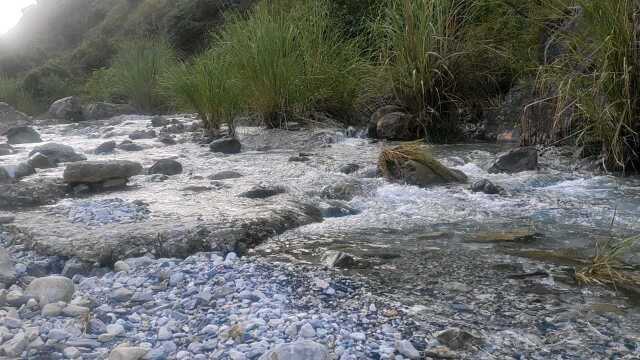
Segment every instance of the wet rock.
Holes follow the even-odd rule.
[[[125,151],[131,152],[140,151],[144,149],[144,147],[129,140],[124,140],[116,147],[119,149]]]
[[[177,144],[177,142],[173,136],[167,134],[163,134],[159,136],[157,140],[162,143],[166,145],[173,145]]]
[[[62,144],[54,143],[47,143],[36,147],[29,153],[30,157],[36,153],[40,153],[44,155],[51,161],[56,163],[65,162],[74,162],[86,160],[86,157],[75,152],[75,150],[70,146]]]
[[[263,199],[275,196],[286,192],[286,188],[282,186],[257,185],[247,191],[240,194],[239,196],[251,199]]]
[[[7,285],[10,285],[14,283],[16,279],[16,272],[14,264],[11,258],[5,248],[0,247],[0,283]]]
[[[9,213],[4,213],[0,212],[0,225],[4,225],[13,223],[15,220],[15,216]]]
[[[0,156],[4,156],[13,154],[15,151],[13,147],[11,145],[3,143],[0,143]]]
[[[19,126],[8,129],[8,130],[5,134],[8,144],[20,144],[37,143],[42,142],[40,135],[35,129],[29,126]]]
[[[481,337],[474,335],[467,331],[457,328],[450,328],[446,330],[439,333],[436,337],[441,344],[445,345],[449,348],[456,351],[471,349],[475,346],[481,345],[484,341]]]
[[[183,170],[182,164],[177,161],[170,159],[160,159],[153,165],[148,169],[148,174],[161,174],[169,176],[181,174]]]
[[[132,114],[136,112],[134,108],[130,105],[126,104],[117,104],[102,102],[98,102],[87,105],[85,109],[86,118],[91,120],[95,120],[108,119],[119,115]]]
[[[0,168],[4,169],[5,174],[8,174],[9,177],[16,180],[32,175],[36,173],[35,169],[27,162],[22,162],[16,165],[7,165]],[[3,177],[7,177],[4,174]]]
[[[57,164],[49,159],[47,156],[39,152],[35,152],[37,153],[32,154],[29,159],[28,162],[34,169],[44,169],[53,168],[57,166]]]
[[[0,184],[5,184],[13,182],[14,179],[10,174],[5,167],[0,167]]]
[[[356,262],[354,258],[349,254],[343,252],[332,250],[328,250],[323,254],[322,258],[321,263],[325,266],[332,268],[336,267],[341,268],[350,268],[355,266]]]
[[[151,122],[152,127],[162,127],[170,124],[170,120],[166,119],[165,117],[156,115],[152,117]]]
[[[81,101],[78,97],[72,96],[55,101],[50,107],[48,113],[51,118],[75,122],[85,121],[85,115],[84,110],[81,104]]]
[[[103,155],[112,154],[115,150],[117,146],[116,142],[114,141],[108,141],[103,143],[96,148],[94,152],[97,155]]]
[[[344,174],[351,174],[356,172],[360,169],[360,165],[351,163],[343,165],[339,168],[339,172],[343,173]]]
[[[138,130],[133,132],[129,135],[130,140],[148,139],[152,139],[156,137],[157,135],[155,131],[153,130],[146,130],[148,131],[142,130]]]
[[[511,151],[505,154],[500,155],[498,159],[487,172],[491,173],[513,173],[536,170],[538,165],[538,151],[533,147],[526,147],[524,148],[519,148]]]
[[[65,186],[60,180],[54,179],[39,179],[35,180],[30,180],[9,184],[0,184],[0,209],[11,209],[36,206],[45,205],[55,202],[64,196],[65,192]]]
[[[0,102],[0,135],[5,134],[6,130],[12,127],[24,125],[30,121],[30,117],[23,113],[18,111],[10,105],[4,102]]]
[[[426,149],[416,146],[400,146],[389,149],[386,149],[381,153],[379,163],[379,170],[388,181],[403,182],[410,185],[414,185],[424,187],[449,183],[462,183],[467,181],[467,176],[459,170],[447,168],[429,154]]]
[[[214,141],[209,144],[210,151],[215,153],[234,154],[240,153],[242,146],[239,140],[235,138],[225,138],[219,139]]]
[[[329,353],[327,348],[324,345],[308,340],[279,345],[275,348],[262,355],[258,360],[329,360]]]
[[[392,112],[384,115],[377,121],[377,137],[381,139],[394,140],[413,140],[420,137],[420,132],[414,117],[408,114],[401,112]]]
[[[83,317],[89,314],[91,310],[87,307],[70,304],[64,308],[62,313],[64,316],[71,317]]]
[[[143,359],[145,355],[150,351],[148,349],[141,347],[122,346],[118,346],[110,352],[108,360],[139,360]]]
[[[487,179],[482,179],[472,184],[470,189],[474,192],[481,192],[487,194],[501,194],[506,193],[502,187],[496,185]]]
[[[71,184],[90,184],[101,183],[109,180],[120,179],[126,179],[132,176],[138,175],[142,172],[142,168],[141,164],[135,162],[123,160],[113,160],[109,161],[87,161],[72,163],[68,165],[65,169],[63,176],[65,182]]]
[[[355,215],[359,213],[356,209],[354,209],[345,203],[341,201],[335,200],[330,200],[326,202],[319,205],[323,217],[328,218],[333,218],[347,216]]]
[[[390,113],[395,113],[404,111],[403,109],[397,106],[393,105],[387,105],[380,108],[375,112],[372,115],[369,121],[367,132],[369,138],[378,138],[378,132],[377,127],[379,122],[381,118]]]
[[[306,162],[310,161],[310,158],[306,156],[293,156],[288,159],[289,162]]]
[[[75,288],[72,280],[66,277],[60,276],[49,276],[32,280],[25,290],[26,295],[36,298],[39,302],[41,306],[51,303],[61,301],[66,302],[70,301],[75,291]]]
[[[232,179],[240,178],[244,176],[241,173],[233,171],[223,171],[209,176],[208,175],[208,179],[216,181]]]
[[[353,199],[355,196],[363,194],[366,190],[365,186],[360,182],[354,179],[344,179],[339,181],[332,185],[325,186],[321,191],[321,197],[328,199],[349,201]]]

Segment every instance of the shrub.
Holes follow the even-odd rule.
[[[170,100],[161,89],[161,77],[176,64],[175,54],[169,45],[164,40],[150,39],[141,39],[125,42],[120,48],[110,68],[97,71],[91,77],[88,82],[87,91],[91,97],[111,100],[116,99],[128,101],[139,110],[145,112],[152,112],[167,109]]]
[[[345,39],[338,24],[330,17],[327,1],[284,1],[262,1],[247,17],[236,16],[217,38],[215,42],[229,63],[231,77],[238,80],[243,96],[244,108],[260,115],[268,127],[279,126],[292,117],[299,116],[309,110],[325,111],[342,115],[350,113],[358,100],[362,83],[367,71],[367,64],[364,60],[357,40]]]
[[[612,169],[627,170],[633,167],[637,170],[640,162],[640,72],[640,3],[632,0],[549,0],[545,5],[561,12],[556,15],[566,17],[567,9],[577,5],[579,10],[573,21],[575,26],[560,27],[555,34],[563,45],[562,51],[554,62],[540,68],[539,85],[555,102],[555,117],[554,126],[561,127],[568,122],[574,125],[574,136],[579,144],[600,144],[606,157],[605,163]]]
[[[214,50],[210,50],[194,60],[192,64],[183,64],[170,71],[165,79],[165,89],[175,97],[179,107],[196,111],[202,119],[205,126],[210,132],[215,133],[219,131],[222,124],[226,122],[232,136],[236,133],[232,118],[240,111],[240,101],[242,94],[239,90],[238,81],[230,76],[229,62],[224,59],[220,53]]]
[[[24,89],[21,82],[18,79],[0,76],[0,102],[5,102],[13,106],[18,110],[32,115],[37,112],[36,107],[33,100]]]
[[[56,63],[48,63],[33,70],[26,74],[21,84],[21,88],[24,92],[25,96],[31,99],[32,108],[30,112],[35,114],[45,112],[53,102],[61,98],[75,94],[74,85],[72,81],[72,77],[66,69]]]
[[[433,141],[446,141],[456,137],[458,130],[457,122],[465,102],[494,92],[495,76],[497,69],[493,66],[500,55],[493,51],[487,42],[469,35],[472,22],[475,18],[479,1],[443,0],[393,0],[383,8],[380,18],[375,22],[373,31],[380,53],[380,65],[381,83],[386,86],[385,92],[416,115],[428,138]]]

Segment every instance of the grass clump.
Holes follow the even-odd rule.
[[[227,123],[230,135],[235,135],[235,127],[233,121],[234,116],[241,110],[240,103],[243,94],[239,91],[238,80],[231,77],[232,73],[229,68],[229,63],[218,51],[210,50],[197,58],[190,64],[182,64],[168,73],[165,83],[165,88],[176,98],[179,108],[192,109],[198,113],[206,129],[211,133],[219,133],[222,124]]]
[[[141,111],[150,113],[167,108],[171,101],[162,90],[161,79],[171,68],[175,67],[177,63],[174,51],[163,39],[140,39],[126,42],[120,47],[110,67],[93,73],[86,86],[87,92],[90,97],[101,100],[121,102],[126,101]]]
[[[599,285],[627,289],[640,289],[640,276],[632,272],[629,266],[624,263],[623,255],[640,240],[640,236],[620,240],[610,239],[596,242],[595,251],[595,255],[587,261],[586,265],[576,271],[575,277],[578,283],[589,285]]]
[[[301,118],[307,111],[323,111],[338,115],[347,116],[354,111],[368,67],[357,40],[344,38],[339,25],[330,15],[330,9],[327,1],[298,0],[266,1],[261,2],[246,16],[236,15],[216,38],[215,45],[229,63],[229,76],[238,81],[242,96],[241,105],[246,111],[258,114],[268,127],[284,126],[288,120]]]
[[[401,180],[406,178],[406,174],[404,174],[405,164],[411,161],[416,162],[427,167],[434,173],[446,181],[459,181],[459,177],[456,177],[449,169],[433,158],[429,152],[425,149],[424,145],[415,142],[401,145],[394,147],[383,149],[379,157],[378,168],[385,179],[394,180]]]
[[[563,46],[564,50],[555,61],[540,68],[539,79],[540,88],[547,92],[555,103],[555,116],[554,127],[561,127],[569,125],[578,143],[587,145],[594,144],[601,146],[608,168],[618,170],[637,170],[640,163],[640,62],[640,3],[633,0],[548,0],[546,5],[566,18],[567,9],[575,9],[574,26],[565,26],[556,31],[555,35]]]

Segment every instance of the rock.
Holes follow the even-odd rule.
[[[527,147],[523,148],[519,148],[511,151],[505,154],[500,155],[497,160],[488,171],[490,173],[515,173],[525,171],[537,170],[538,162],[538,151],[533,147]]]
[[[36,147],[31,151],[29,155],[31,156],[37,153],[40,153],[47,157],[49,160],[55,163],[66,162],[74,162],[86,160],[86,157],[83,155],[77,154],[74,149],[70,146],[56,143],[47,143]]]
[[[40,307],[50,303],[59,301],[68,302],[70,301],[75,291],[75,288],[72,280],[66,277],[56,275],[33,279],[24,292],[27,295],[35,298],[39,301]]]
[[[162,127],[170,124],[170,121],[162,116],[157,116],[157,115],[153,117],[152,116],[151,123],[152,127]]]
[[[118,149],[129,152],[140,151],[144,149],[144,147],[129,140],[123,140],[117,147]]]
[[[240,194],[239,196],[251,199],[263,199],[282,194],[286,192],[286,188],[280,186],[276,186],[258,185],[253,187],[249,190],[245,192]]]
[[[94,269],[93,264],[88,262],[82,261],[76,258],[72,258],[66,262],[61,274],[66,277],[71,278],[77,274],[84,275],[88,274]]]
[[[29,126],[19,126],[8,129],[5,135],[7,139],[8,144],[22,144],[37,143],[42,142],[40,135],[36,130]]]
[[[0,165],[0,184],[4,184],[13,182],[14,179],[10,174],[5,167],[1,167]]]
[[[289,162],[306,162],[310,161],[310,158],[306,156],[293,156],[288,159]]]
[[[140,163],[124,160],[113,160],[109,161],[87,161],[71,163],[65,168],[63,176],[64,181],[69,184],[94,184],[116,179],[126,179],[132,176],[139,175],[142,171],[142,167]]]
[[[471,191],[476,192],[482,192],[488,194],[501,194],[506,193],[502,187],[496,185],[487,179],[482,179],[472,184]]]
[[[149,351],[148,349],[141,347],[122,346],[118,346],[110,352],[108,360],[140,360],[144,358],[144,357]]]
[[[122,287],[117,289],[116,289],[111,293],[111,297],[114,301],[121,302],[125,302],[129,300],[133,295],[133,292],[126,288]]]
[[[114,271],[117,272],[127,272],[130,270],[130,266],[124,261],[117,261],[114,265]]]
[[[11,258],[8,253],[4,247],[0,247],[0,282],[6,285],[10,285],[14,283],[16,279],[16,273],[15,266]]]
[[[214,141],[209,144],[210,151],[215,153],[234,154],[240,153],[242,146],[239,140],[235,138],[223,138]]]
[[[224,171],[208,176],[208,179],[216,181],[240,178],[244,176],[240,173],[233,171]]]
[[[25,333],[25,332],[21,331],[14,335],[12,339],[3,344],[1,348],[4,352],[4,354],[10,358],[17,359],[21,357],[21,355],[26,349],[29,342],[28,338]]]
[[[0,135],[6,134],[7,129],[13,127],[20,126],[28,124],[30,121],[30,117],[23,113],[18,111],[8,104],[4,102],[0,102]]]
[[[85,109],[86,118],[91,120],[95,120],[108,119],[120,115],[133,114],[137,111],[131,105],[125,104],[117,104],[102,102],[98,102],[87,105]]]
[[[333,218],[346,216],[355,215],[359,213],[357,210],[352,208],[347,204],[337,200],[328,200],[327,202],[320,205],[319,206],[321,213],[324,218]]]
[[[97,155],[103,155],[112,154],[115,150],[117,145],[115,141],[108,141],[103,143],[96,148],[94,152]]]
[[[436,337],[441,344],[445,345],[449,348],[453,350],[458,351],[472,348],[473,346],[477,346],[481,345],[484,341],[479,337],[474,335],[469,332],[462,330],[458,328],[450,328],[436,335]]]
[[[414,140],[421,137],[421,130],[413,116],[407,114],[402,112],[392,112],[384,115],[377,121],[377,137],[381,139],[394,140]]]
[[[4,171],[4,175],[1,175],[6,178],[6,174],[12,179],[18,180],[25,177],[32,175],[36,173],[35,169],[27,162],[22,162],[16,165],[8,165],[1,167]]]
[[[469,235],[469,239],[465,240],[468,242],[489,243],[494,242],[530,242],[536,239],[541,234],[537,234],[528,228],[523,228],[521,229],[514,229],[514,230],[491,232],[492,231],[481,232]]]
[[[0,209],[11,209],[35,206],[46,205],[58,200],[64,196],[65,192],[65,186],[58,179],[38,179],[33,181],[29,180],[11,184],[0,184]]]
[[[146,130],[148,131],[142,130],[137,130],[135,131],[129,135],[130,140],[148,139],[152,139],[156,137],[157,135],[155,131],[153,130]]]
[[[0,225],[4,225],[13,223],[15,220],[15,216],[11,214],[5,213],[0,213]],[[1,279],[0,282],[2,282]]]
[[[325,186],[321,191],[321,196],[326,199],[339,200],[350,201],[356,196],[364,193],[365,187],[362,183],[357,180],[353,179],[343,179],[332,185]]]
[[[56,163],[52,161],[45,155],[39,152],[35,152],[37,153],[32,154],[28,160],[28,163],[35,169],[43,169],[54,168],[58,165]]]
[[[343,268],[348,268],[353,267],[356,263],[355,259],[349,254],[343,252],[332,250],[328,250],[323,254],[321,262],[323,265],[332,268],[336,267]]]
[[[339,168],[339,172],[343,173],[344,174],[351,174],[356,172],[360,169],[360,165],[351,163],[343,165]]]
[[[258,360],[329,360],[329,353],[327,349],[324,345],[312,341],[307,340],[279,345],[261,356]]]
[[[369,138],[378,138],[377,125],[381,118],[390,113],[402,112],[403,109],[395,105],[387,105],[380,108],[374,113],[372,115],[369,121],[367,132]]]
[[[62,315],[62,313],[66,305],[64,302],[56,302],[54,303],[49,303],[44,305],[41,312],[42,316],[47,317],[56,317]]]
[[[66,355],[64,356],[70,359],[74,359],[81,358],[82,356],[81,352],[75,347],[68,347],[63,350],[63,354]]]
[[[379,170],[388,181],[399,181],[411,185],[424,187],[455,182],[462,183],[467,181],[466,175],[459,170],[449,169],[436,160],[424,149],[418,146],[409,145],[407,146],[402,145],[390,149],[386,149],[381,153],[379,163]]]
[[[298,335],[306,339],[310,339],[316,336],[316,332],[312,325],[308,324],[310,323],[305,323],[300,329]]]
[[[0,156],[4,156],[13,154],[15,152],[14,148],[10,145],[8,144],[0,143]]]
[[[70,96],[56,101],[50,106],[48,113],[51,118],[75,122],[85,121],[85,114],[83,109],[79,98],[74,96]]]
[[[90,312],[90,308],[81,306],[70,304],[63,309],[63,315],[67,316],[68,317],[82,317],[88,315]]]
[[[163,134],[159,136],[157,140],[162,143],[166,145],[173,145],[177,144],[175,138],[170,135],[166,134]]]
[[[398,340],[395,344],[396,350],[402,355],[410,359],[419,359],[420,355],[411,342],[407,340]]]
[[[155,162],[155,164],[150,167],[147,172],[149,174],[160,174],[170,176],[174,175],[181,174],[183,170],[182,164],[177,161],[170,159],[162,159]]]

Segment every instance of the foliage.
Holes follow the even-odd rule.
[[[126,42],[122,44],[110,68],[95,72],[88,82],[87,91],[93,97],[104,100],[111,100],[115,99],[126,100],[143,112],[152,112],[165,109],[170,102],[161,89],[161,79],[164,74],[176,65],[176,59],[173,51],[166,41],[155,39],[140,39]]]
[[[561,26],[554,35],[559,38],[564,50],[555,61],[540,68],[539,81],[541,89],[551,96],[555,103],[555,125],[560,126],[568,119],[576,126],[575,137],[580,144],[600,144],[606,157],[606,164],[612,169],[628,170],[632,168],[638,169],[640,162],[640,79],[640,3],[632,0],[611,0],[607,1],[585,0],[548,0],[545,5],[566,18],[566,11],[573,5],[578,5],[580,10],[573,18],[576,26]]]
[[[338,25],[330,16],[328,3],[324,1],[263,1],[247,16],[235,16],[217,38],[215,43],[230,63],[231,76],[239,81],[239,85],[242,90],[244,106],[250,111],[259,114],[268,126],[279,126],[292,116],[298,116],[309,110],[325,111],[343,115],[352,111],[359,97],[359,92],[368,67],[357,41],[343,37]]]
[[[240,101],[243,95],[239,90],[238,81],[230,76],[233,75],[229,68],[229,62],[224,59],[220,53],[214,50],[210,50],[194,60],[192,64],[181,64],[168,73],[165,79],[165,90],[175,97],[180,107],[196,111],[202,119],[205,126],[210,132],[217,132],[225,121],[232,135],[234,131],[233,117],[240,111]]]
[[[11,78],[0,76],[0,102],[5,102],[11,105],[20,111],[30,114],[35,114],[37,111],[32,99],[23,88],[21,81],[15,78]]]
[[[581,268],[576,273],[576,280],[582,284],[592,284],[610,286],[614,288],[620,287],[627,288],[637,288],[640,284],[640,276],[632,273],[628,267],[624,265],[623,255],[639,241],[640,237],[632,237],[619,241],[614,239],[610,239],[596,243],[595,252],[594,256]]]

